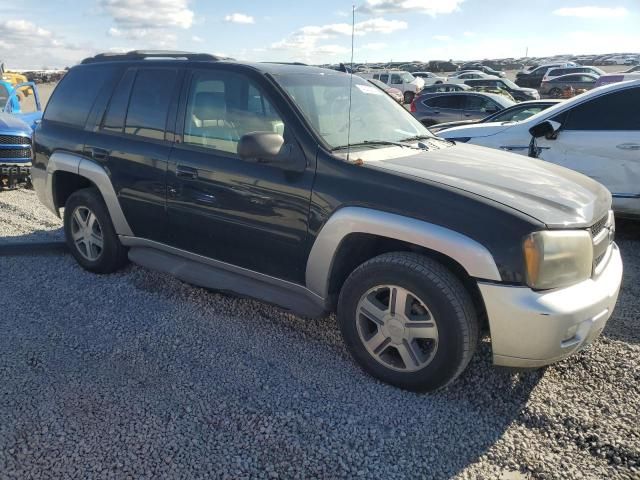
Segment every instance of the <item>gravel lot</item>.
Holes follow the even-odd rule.
[[[486,338],[463,377],[448,390],[427,396],[408,393],[372,380],[356,367],[343,347],[334,318],[310,321],[253,301],[208,292],[132,265],[115,276],[95,276],[80,269],[70,256],[61,253],[9,256],[0,244],[0,290],[4,299],[0,316],[0,478],[207,478],[500,478],[507,479],[640,478],[640,336],[637,329],[640,309],[640,224],[619,224],[619,241],[625,262],[625,282],[619,305],[602,338],[588,349],[561,364],[536,372],[518,373],[492,368]],[[40,207],[32,191],[0,192],[0,242],[59,239],[60,221]]]

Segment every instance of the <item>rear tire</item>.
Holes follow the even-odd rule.
[[[552,88],[549,92],[549,97],[554,98],[560,98],[562,95],[562,91],[561,89],[556,87],[557,88]]]
[[[405,92],[404,95],[404,103],[406,104],[410,104],[413,100],[415,97],[415,93],[411,92]]]
[[[475,351],[478,339],[478,320],[471,297],[458,278],[441,264],[426,256],[405,252],[396,252],[381,255],[370,260],[359,267],[348,277],[341,291],[338,304],[338,322],[346,345],[355,360],[367,373],[387,383],[412,391],[432,391],[450,384],[463,372]]]
[[[64,228],[66,241],[71,253],[79,264],[85,269],[92,272],[101,274],[112,273],[123,267],[128,261],[127,250],[121,243],[116,233],[106,206],[99,191],[95,188],[86,188],[74,192],[68,199],[65,205],[64,216]]]

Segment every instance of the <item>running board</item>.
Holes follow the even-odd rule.
[[[208,263],[196,261],[183,256],[154,248],[139,246],[131,246],[128,255],[130,260],[137,264],[150,269],[170,274],[181,280],[194,285],[209,289],[251,298],[275,305],[303,316],[314,318],[326,316],[323,300],[308,291],[303,287],[285,282],[281,285],[276,284],[277,280],[266,276],[270,281],[266,281],[243,273],[243,269],[237,269],[225,268],[227,264],[210,259]]]

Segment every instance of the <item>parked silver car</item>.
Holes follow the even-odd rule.
[[[471,120],[480,119],[516,104],[502,95],[479,92],[463,91],[456,92],[428,94],[420,95],[412,102],[410,110],[412,114],[426,126],[430,126],[440,123],[458,121],[467,119]]]

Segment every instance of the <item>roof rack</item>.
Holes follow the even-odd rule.
[[[216,61],[228,59],[227,58],[204,53],[200,53],[177,51],[149,50],[134,50],[124,53],[103,53],[83,59],[81,64],[86,64],[102,62],[154,59],[175,59],[184,60],[207,61]]]

